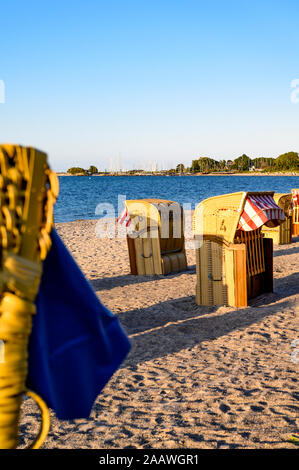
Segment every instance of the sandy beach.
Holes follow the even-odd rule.
[[[97,399],[89,420],[59,421],[52,413],[52,428],[43,448],[99,448],[103,449],[126,448],[209,448],[296,448],[292,443],[287,442],[288,435],[299,429],[297,364],[291,360],[292,349],[291,342],[298,338],[299,260],[299,238],[294,239],[294,244],[275,247],[274,264],[275,293],[253,299],[248,308],[238,309],[227,307],[198,307],[195,302],[195,252],[191,249],[187,250],[189,269],[185,272],[165,277],[138,277],[130,275],[126,239],[98,239],[95,234],[96,220],[80,221],[56,224],[56,229],[95,290],[101,301],[116,314],[131,340],[132,348],[128,357]],[[21,432],[24,437],[23,446],[38,430],[38,412],[29,399],[23,405]]]

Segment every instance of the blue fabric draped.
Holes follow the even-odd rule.
[[[125,358],[130,348],[129,340],[119,324],[118,318],[111,313],[99,300],[90,285],[54,229],[52,235],[52,247],[44,263],[43,273],[38,295],[36,299],[37,313],[33,319],[33,327],[29,345],[29,370],[26,387],[38,393],[55,412],[60,419],[88,418],[94,402],[98,395]]]

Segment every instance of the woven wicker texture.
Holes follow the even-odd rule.
[[[272,240],[264,240],[260,228],[250,231],[238,230],[239,221],[244,209],[246,198],[251,195],[258,196],[266,195],[273,196],[275,192],[240,192],[213,197],[202,201],[195,210],[193,220],[193,226],[195,237],[197,241],[196,256],[196,271],[197,275],[196,292],[196,302],[200,305],[228,305],[238,307],[248,306],[248,299],[262,293],[271,291],[273,282],[272,265],[273,254],[271,250]]]
[[[141,200],[130,200],[126,201],[127,212],[132,219],[134,226],[134,243],[128,242],[131,268],[131,273],[141,275],[164,274],[180,271],[187,268],[187,263],[184,244],[183,223],[183,208],[176,202],[167,200],[155,199],[143,199]],[[135,270],[131,267],[136,265]]]
[[[284,211],[286,219],[279,226],[275,227],[269,227],[263,226],[262,231],[263,235],[268,238],[272,238],[275,245],[279,245],[292,243],[292,195],[289,193],[275,193],[273,198],[277,205]]]
[[[56,175],[48,167],[46,154],[32,148],[9,145],[0,145],[0,186],[1,200],[0,223],[1,247],[0,270],[0,338],[4,345],[4,359],[0,364],[0,449],[15,448],[18,444],[18,427],[22,397],[25,392],[37,401],[44,417],[40,433],[35,442],[30,447],[35,448],[41,445],[49,427],[49,417],[45,403],[32,392],[26,390],[25,383],[27,375],[27,351],[28,341],[31,330],[32,317],[36,312],[34,301],[38,291],[42,269],[42,261],[46,256],[51,244],[50,234],[53,224],[53,206],[58,193],[58,181]]]
[[[239,192],[235,193],[227,194],[209,198],[203,201],[196,207],[193,218],[193,227],[195,236],[203,236],[203,238],[214,240],[223,243],[233,243],[235,238],[241,214],[242,214],[246,198],[251,195],[261,196],[264,195],[273,196],[275,192]]]

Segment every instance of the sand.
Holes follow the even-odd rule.
[[[210,448],[296,448],[286,440],[289,434],[299,429],[298,400],[299,396],[297,380],[298,364],[291,359],[293,341],[299,338],[298,323],[299,274],[298,270],[299,238],[295,239],[293,245],[276,246],[274,256],[275,293],[253,299],[248,308],[239,309],[227,307],[198,307],[195,302],[195,252],[191,249],[187,250],[189,268],[187,272],[165,277],[138,277],[130,275],[126,239],[98,239],[95,234],[95,220],[56,224],[58,232],[95,290],[101,301],[116,314],[131,340],[132,346],[130,354],[97,399],[89,419],[70,421],[59,421],[52,412],[52,428],[43,448],[99,448],[103,449],[128,448]],[[21,426],[23,445],[37,433],[38,413],[31,400],[24,402]]]

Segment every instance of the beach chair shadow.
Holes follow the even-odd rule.
[[[120,314],[120,320],[132,342],[132,352],[125,361],[122,367],[133,367],[144,362],[164,357],[199,345],[205,341],[212,341],[260,322],[267,317],[273,316],[285,309],[292,307],[292,302],[287,300],[278,302],[272,298],[272,303],[238,309],[215,315],[218,307],[196,306],[194,296],[165,302],[142,309],[134,310]]]
[[[196,265],[192,265],[181,271],[176,273],[171,273],[166,275],[162,275],[140,276],[142,275],[137,276],[131,274],[116,276],[94,279],[89,280],[89,282],[95,291],[105,290],[109,290],[118,287],[124,287],[129,285],[140,284],[150,282],[161,279],[170,278],[175,278],[180,276],[184,274],[195,274]]]
[[[295,254],[299,254],[299,247],[291,247],[286,249],[276,250],[274,251],[274,255],[272,256],[277,257],[287,255]],[[297,236],[297,241],[295,238],[295,241],[299,242],[299,238]]]
[[[120,321],[131,339],[135,353],[128,358],[125,364],[134,364],[174,353],[199,344],[207,340],[215,340],[220,337],[262,321],[264,318],[275,315],[286,309],[294,310],[294,298],[286,298],[299,294],[299,273],[292,273],[291,275],[281,278],[275,279],[275,285],[274,292],[261,295],[250,300],[249,306],[237,309],[231,307],[219,307],[226,312],[216,315],[219,306],[198,306],[193,295],[155,304],[149,307],[127,311],[119,314]],[[136,347],[139,351],[136,355]]]

